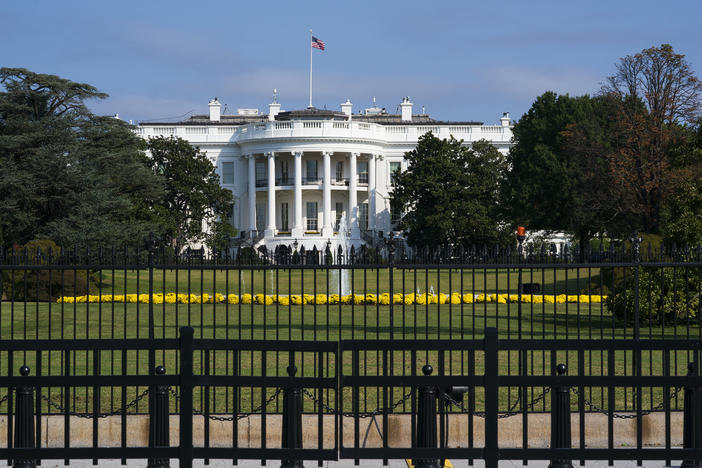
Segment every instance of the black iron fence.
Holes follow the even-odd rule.
[[[702,378],[698,374],[702,349],[699,340],[528,340],[500,339],[496,328],[488,328],[482,340],[449,340],[251,341],[195,338],[193,328],[182,327],[178,339],[130,340],[0,340],[1,363],[11,370],[21,363],[20,374],[1,377],[8,437],[0,455],[20,466],[33,466],[36,459],[150,458],[150,466],[168,466],[168,459],[179,459],[181,466],[192,466],[192,459],[282,459],[286,467],[307,460],[414,458],[415,465],[434,464],[441,458],[484,460],[492,468],[501,460],[554,460],[561,466],[570,466],[571,460],[702,460]],[[259,353],[261,368],[257,375],[240,374],[236,358],[227,370],[211,366],[213,353]],[[213,398],[257,388],[254,411],[236,406],[225,412],[213,405]],[[653,416],[643,407],[649,390],[654,396],[663,430],[657,435],[646,434],[644,418]],[[132,353],[144,351],[158,364],[142,374],[130,367]],[[497,423],[503,418],[521,427],[521,438],[510,446]],[[79,376],[72,372],[76,354],[91,356],[92,370]],[[651,374],[641,365],[644,355],[659,355],[664,365]],[[588,365],[588,349],[604,354],[606,363],[594,372]],[[105,443],[103,432],[111,432],[99,421],[115,424],[121,435],[118,443]],[[531,406],[543,404],[548,411],[542,421],[530,422],[527,416]],[[616,406],[627,390],[633,388],[634,409],[622,411]],[[500,364],[512,353],[523,371],[512,375]],[[619,356],[632,355],[638,371],[631,376],[620,365]],[[121,372],[106,372],[99,363],[120,355]],[[70,410],[72,398],[88,400],[91,410],[83,414]],[[134,401],[148,401],[147,417],[130,413]],[[587,422],[586,408],[604,412],[603,422]],[[604,444],[588,429],[592,424],[607,430]],[[106,398],[112,398],[116,388],[120,401],[116,410],[107,410]],[[58,353],[63,371],[53,371],[49,354]],[[148,418],[148,437],[139,435],[139,418]],[[623,417],[636,422],[626,432],[615,422]],[[684,417],[672,410],[675,399],[684,400]],[[545,367],[533,369],[534,355],[545,356]],[[679,375],[674,368],[677,355],[686,371]],[[505,398],[515,388],[519,400],[510,403]],[[281,404],[282,415],[271,414],[270,407]],[[89,421],[89,428],[80,430],[79,417]],[[409,413],[397,414],[394,410],[406,404]],[[169,416],[177,414],[177,427],[171,427]],[[372,411],[365,407],[371,395],[374,400]],[[198,364],[198,353],[211,356]],[[266,357],[275,355],[281,358],[269,363]]]
[[[662,249],[634,244],[592,250],[549,246],[499,249],[450,247],[414,252],[397,247],[389,236],[381,247],[340,250],[333,245],[309,252],[294,244],[273,252],[241,251],[236,259],[214,253],[211,257],[176,256],[164,249],[59,249],[37,246],[3,252],[0,258],[0,339],[45,342],[68,340],[135,340],[176,339],[180,326],[192,326],[198,339],[275,342],[307,342],[357,340],[457,341],[482,339],[487,328],[495,326],[501,339],[576,340],[701,340],[702,289],[700,249]],[[68,375],[91,375],[96,365],[104,373],[128,372],[146,376],[157,362],[167,362],[167,353],[136,349],[129,351],[105,350],[96,364],[88,352],[73,350],[69,360],[60,352],[46,352],[43,369]],[[264,369],[279,370],[287,366],[284,354],[249,350],[208,352],[202,349],[196,353],[196,365],[229,375],[256,376]],[[272,395],[256,387],[235,392],[227,388],[208,397],[211,410],[220,413],[251,412]],[[663,354],[644,352],[640,356],[621,350],[614,361],[624,375],[654,374],[665,366]],[[662,410],[660,390],[644,389],[640,399],[635,388],[621,387],[613,407],[615,411]],[[500,360],[501,370],[509,375],[527,375],[549,368],[547,354],[532,352],[527,361],[514,351]],[[60,388],[48,388],[45,396],[69,404],[68,412],[91,413],[93,401],[74,390],[67,402]],[[145,390],[139,386],[125,396],[115,387],[102,397],[101,409],[112,412]],[[583,364],[593,373],[607,373],[607,353],[598,347],[585,348]],[[672,377],[685,375],[689,354],[677,350],[669,357]],[[358,410],[371,413],[383,397],[378,390],[364,389]],[[450,371],[470,372],[470,352],[466,352],[445,362]],[[594,390],[586,398],[585,412],[593,413],[605,403],[606,392]],[[524,399],[516,388],[503,391],[503,410]],[[302,360],[299,371],[310,377],[324,376],[314,362]],[[18,357],[7,357],[7,367],[0,362],[0,375],[12,376]],[[543,398],[527,407],[531,413],[548,412],[548,404]],[[143,415],[147,412],[146,401],[139,400],[129,409]],[[412,413],[407,400],[393,408],[393,413]],[[579,358],[571,352],[561,360],[571,369]],[[282,414],[282,401],[274,400],[269,406],[270,413]],[[379,371],[366,358],[360,365],[369,372]],[[671,400],[673,410],[683,409],[681,397]],[[206,401],[200,389],[197,402]],[[54,405],[45,411],[61,413]]]

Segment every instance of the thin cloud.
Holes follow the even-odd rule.
[[[486,70],[481,73],[481,86],[494,91],[520,98],[534,98],[546,91],[552,91],[563,94],[567,93],[572,95],[591,94],[599,90],[602,77],[596,75],[587,70],[572,68],[567,68],[556,70],[548,70],[542,71],[524,67],[510,67],[499,67]]]

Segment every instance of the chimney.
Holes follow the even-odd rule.
[[[281,109],[281,105],[278,103],[277,98],[277,89],[274,89],[273,100],[273,102],[269,104],[269,108],[268,119],[270,121],[274,121],[276,116],[277,116]]]
[[[412,121],[412,107],[413,105],[408,96],[406,96],[400,105],[401,109],[401,120],[406,122]]]
[[[351,118],[352,114],[352,104],[348,98],[343,104],[342,102],[341,107],[341,111],[345,114],[350,118]]]
[[[502,126],[505,127],[509,127],[511,123],[511,120],[509,112],[504,112],[502,117],[500,120]]]
[[[281,106],[279,103],[275,102],[269,104],[269,109],[268,120],[270,121],[274,121],[279,112],[280,112]]]
[[[213,100],[209,101],[209,121],[220,121],[220,113],[221,105],[216,96]]]

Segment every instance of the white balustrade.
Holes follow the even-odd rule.
[[[259,122],[238,126],[174,126],[138,127],[135,131],[140,135],[184,136],[194,144],[201,142],[230,142],[251,140],[266,138],[288,138],[317,137],[346,138],[364,138],[382,140],[392,143],[402,142],[415,143],[419,137],[429,132],[440,138],[448,138],[452,135],[459,139],[474,141],[484,138],[492,141],[509,143],[512,135],[511,128],[497,125],[474,126],[470,125],[384,125],[366,122],[325,120],[321,121],[310,120],[308,121],[285,121]]]

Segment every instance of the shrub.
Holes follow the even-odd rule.
[[[642,267],[639,276],[639,308],[640,324],[652,324],[661,323],[664,318],[666,323],[671,323],[689,318],[696,317],[700,311],[700,282],[702,278],[702,270],[698,267]],[[633,322],[635,311],[635,277],[633,268],[629,268],[626,277],[616,289],[615,294],[608,297],[605,301],[610,311],[619,319],[625,319],[629,323]]]
[[[99,287],[99,272],[69,269],[63,270],[53,270],[39,269],[24,270],[20,269],[2,271],[2,299],[20,301],[52,301],[62,296],[75,296],[98,293]],[[38,266],[51,264],[61,250],[52,240],[32,240],[16,251],[20,265]]]

